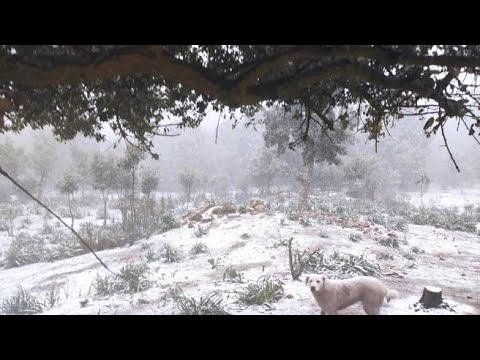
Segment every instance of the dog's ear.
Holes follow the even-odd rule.
[[[305,284],[307,284],[309,280],[309,276],[307,276],[305,280]]]

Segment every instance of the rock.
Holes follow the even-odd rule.
[[[218,206],[214,208],[213,209],[211,213],[214,215],[221,216],[225,215],[224,214],[222,208],[223,207]]]
[[[189,222],[188,224],[188,228],[193,228],[194,227],[193,223]]]
[[[197,212],[202,214],[211,208],[215,207],[217,205],[214,202],[210,202],[201,207],[199,211]]]
[[[194,214],[194,211],[190,210],[183,216],[184,220],[186,218],[188,218]]]
[[[211,216],[204,216],[201,221],[202,223],[206,223],[211,222],[215,219],[210,215]]]
[[[247,208],[244,206],[239,206],[238,211],[240,214],[244,214],[247,213]]]
[[[231,202],[227,202],[222,205],[222,210],[223,214],[228,214],[235,213],[236,211],[236,207]]]
[[[250,201],[250,206],[251,208],[255,208],[258,205],[265,205],[265,202],[262,200],[258,198],[252,198]]]
[[[266,212],[267,208],[265,207],[266,206],[261,204],[259,205],[254,206],[254,210],[258,212]]]
[[[202,220],[202,214],[198,213],[194,215],[190,218],[190,222],[191,221],[197,222]]]
[[[292,299],[294,296],[292,294],[288,294],[286,297],[289,299]]]

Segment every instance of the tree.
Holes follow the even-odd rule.
[[[152,192],[153,192],[157,189],[159,181],[159,177],[152,171],[150,170],[145,172],[142,179],[141,188],[142,193],[149,199]]]
[[[129,236],[138,236],[140,231],[139,226],[139,212],[138,205],[135,198],[136,180],[137,169],[141,161],[144,159],[145,155],[142,150],[135,145],[127,142],[124,156],[117,164],[119,167],[117,187],[123,195],[121,199],[120,208],[122,215],[122,223],[123,231]]]
[[[431,182],[429,177],[427,175],[423,174],[422,174],[417,181],[416,184],[420,186],[420,190],[421,202],[422,207],[424,206],[423,201],[423,195],[426,191]]]
[[[18,178],[19,175],[24,175],[21,173],[22,165],[27,161],[24,150],[21,148],[16,146],[10,138],[6,138],[4,142],[0,144],[0,159],[2,168],[13,177]],[[4,201],[7,197],[13,193],[11,185],[5,186],[0,186],[0,201]]]
[[[287,147],[293,149],[299,145],[302,147],[303,167],[303,173],[300,179],[301,184],[301,188],[298,206],[300,210],[308,210],[308,200],[312,179],[314,164],[319,163],[324,161],[330,164],[339,164],[339,155],[346,153],[345,144],[351,137],[348,131],[348,113],[342,113],[342,122],[330,130],[324,127],[318,119],[323,118],[333,123],[335,116],[330,106],[326,105],[324,109],[320,112],[313,113],[312,109],[308,106],[294,108],[292,112],[282,112],[281,109],[274,109],[265,113],[265,119],[266,131],[264,136],[266,147],[276,146],[279,152],[284,153]],[[298,119],[304,119],[298,127]]]
[[[128,143],[126,145],[124,158],[120,160],[119,166],[129,174],[130,178],[131,179],[125,178],[123,184],[126,190],[126,187],[130,186],[131,191],[130,198],[132,204],[136,203],[135,202],[135,192],[136,174],[139,163],[143,160],[145,156],[142,150],[132,144]]]
[[[275,178],[279,176],[281,172],[286,170],[286,166],[275,151],[264,147],[259,155],[253,160],[249,171],[254,185],[260,188],[261,193],[269,195]]]
[[[107,210],[109,195],[110,190],[114,189],[116,185],[115,180],[117,178],[118,168],[115,163],[115,159],[106,156],[102,154],[95,154],[90,166],[92,177],[92,182],[93,188],[100,191],[102,195],[103,203],[104,207],[103,212],[103,226],[106,226],[107,214]]]
[[[343,159],[341,166],[343,173],[343,177],[348,188],[347,195],[357,198],[366,198],[370,200],[381,200],[382,197],[390,197],[393,188],[394,174],[387,171],[388,168],[384,161],[378,157],[366,156],[362,153],[356,153]]]
[[[18,131],[28,126],[36,128],[52,125],[55,133],[62,140],[70,140],[80,133],[99,141],[104,139],[103,125],[109,124],[115,133],[123,137],[136,139],[142,148],[152,151],[151,135],[172,136],[168,113],[182,119],[172,127],[197,127],[203,119],[209,106],[238,119],[237,115],[251,117],[263,106],[271,107],[280,102],[287,110],[307,103],[313,112],[322,112],[325,102],[343,109],[355,105],[367,132],[376,143],[394,119],[415,114],[426,120],[424,128],[428,135],[440,131],[450,153],[443,127],[449,119],[458,119],[465,132],[475,137],[480,125],[479,104],[475,89],[479,84],[480,62],[480,45],[171,45],[0,45],[0,100],[0,131]],[[333,129],[333,121],[319,117],[324,126]]]
[[[212,191],[215,195],[217,197],[224,200],[228,193],[229,187],[230,186],[232,182],[231,181],[227,176],[223,175],[216,175],[211,178],[208,182],[210,186]],[[202,180],[201,176],[199,179],[198,177],[198,184]]]
[[[28,156],[33,171],[34,179],[37,190],[36,192],[37,198],[41,199],[47,182],[52,174],[52,165],[55,161],[57,157],[57,144],[45,133],[37,135],[34,141],[33,148]]]
[[[198,178],[197,174],[195,173],[193,169],[189,168],[184,168],[179,174],[179,180],[182,187],[184,191],[187,202],[187,211],[191,199],[192,191],[194,184],[197,182]]]
[[[73,229],[76,210],[74,203],[75,201],[74,194],[78,189],[78,178],[71,174],[71,170],[70,172],[65,173],[63,177],[58,184],[58,187],[61,193],[63,193],[67,195],[69,210],[71,217],[71,226]]]
[[[22,165],[26,160],[25,153],[23,149],[16,146],[10,138],[6,138],[4,142],[0,144],[0,158],[2,162],[2,166],[10,175],[14,176],[18,176],[22,167]]]
[[[91,154],[84,148],[84,144],[78,141],[69,145],[70,154],[72,162],[75,164],[75,171],[79,186],[82,192],[82,198],[84,195],[84,190],[87,184],[91,183],[93,181],[88,177],[92,174],[84,169],[88,169],[91,162],[90,158]]]
[[[412,191],[416,189],[416,180],[426,169],[428,161],[427,161],[429,154],[434,153],[433,148],[432,139],[427,139],[420,133],[413,130],[421,124],[412,125],[404,122],[399,122],[394,128],[390,130],[391,138],[390,136],[385,139],[378,152],[382,157],[387,166],[384,166],[380,171],[394,175],[395,180],[395,184],[398,190],[407,191]],[[358,148],[354,150],[357,154],[360,147],[364,147],[365,141],[358,137]]]

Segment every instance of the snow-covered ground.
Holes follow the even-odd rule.
[[[423,194],[423,202],[426,207],[457,207],[463,209],[464,205],[480,204],[480,189],[475,188],[473,189],[464,189],[434,190],[428,191]],[[416,205],[421,205],[421,197],[419,192],[411,192],[413,193],[408,193],[410,202]]]
[[[318,249],[328,255],[335,251],[357,255],[364,254],[371,263],[378,263],[385,283],[400,293],[400,298],[392,301],[383,307],[382,314],[480,314],[480,237],[474,234],[437,229],[431,226],[420,226],[410,225],[406,233],[397,232],[400,242],[400,249],[382,246],[375,239],[373,233],[362,234],[362,241],[355,242],[349,241],[349,235],[359,230],[333,225],[325,225],[314,219],[311,226],[303,226],[297,221],[288,220],[284,214],[278,212],[270,215],[263,213],[254,215],[248,214],[217,218],[212,222],[201,226],[209,232],[200,238],[195,237],[196,226],[190,229],[186,225],[135,243],[129,247],[101,251],[97,253],[114,272],[128,263],[146,263],[149,268],[149,279],[155,282],[152,287],[142,292],[131,295],[96,296],[91,285],[97,274],[104,276],[108,274],[91,253],[51,263],[38,263],[16,268],[0,270],[0,302],[14,295],[19,285],[41,299],[54,287],[60,289],[60,303],[41,314],[178,314],[179,310],[169,292],[179,286],[186,296],[198,299],[213,291],[221,291],[223,298],[222,307],[231,314],[272,314],[285,315],[296,314],[315,315],[321,313],[307,286],[301,281],[293,281],[290,273],[287,247],[279,244],[293,236],[295,249]],[[267,306],[246,306],[236,304],[236,293],[264,274],[281,283],[285,291],[285,297]],[[453,311],[446,309],[435,309],[431,311],[415,311],[414,305],[420,298],[424,286],[436,286],[442,288],[444,299]],[[164,263],[162,259],[147,263],[142,249],[144,243],[152,244],[152,250],[159,252],[165,242],[184,252],[184,259],[175,263]],[[227,266],[232,266],[243,274],[243,283],[227,283],[222,279]],[[190,248],[200,241],[208,247],[208,253],[190,256]],[[342,314],[364,314],[361,305],[355,305],[340,312]],[[213,270],[208,259],[218,259],[219,266]],[[390,255],[393,259],[379,260],[376,256],[381,253]],[[381,233],[386,234],[387,230],[377,225],[371,225]],[[412,252],[413,246],[426,253]],[[88,304],[81,307],[80,302],[86,300]],[[7,244],[7,238],[3,235],[3,244]],[[240,236],[249,233],[249,238]]]

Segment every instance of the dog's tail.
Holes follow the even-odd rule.
[[[399,297],[399,293],[395,290],[388,289],[386,293],[385,297],[388,303],[391,299],[397,298]]]

